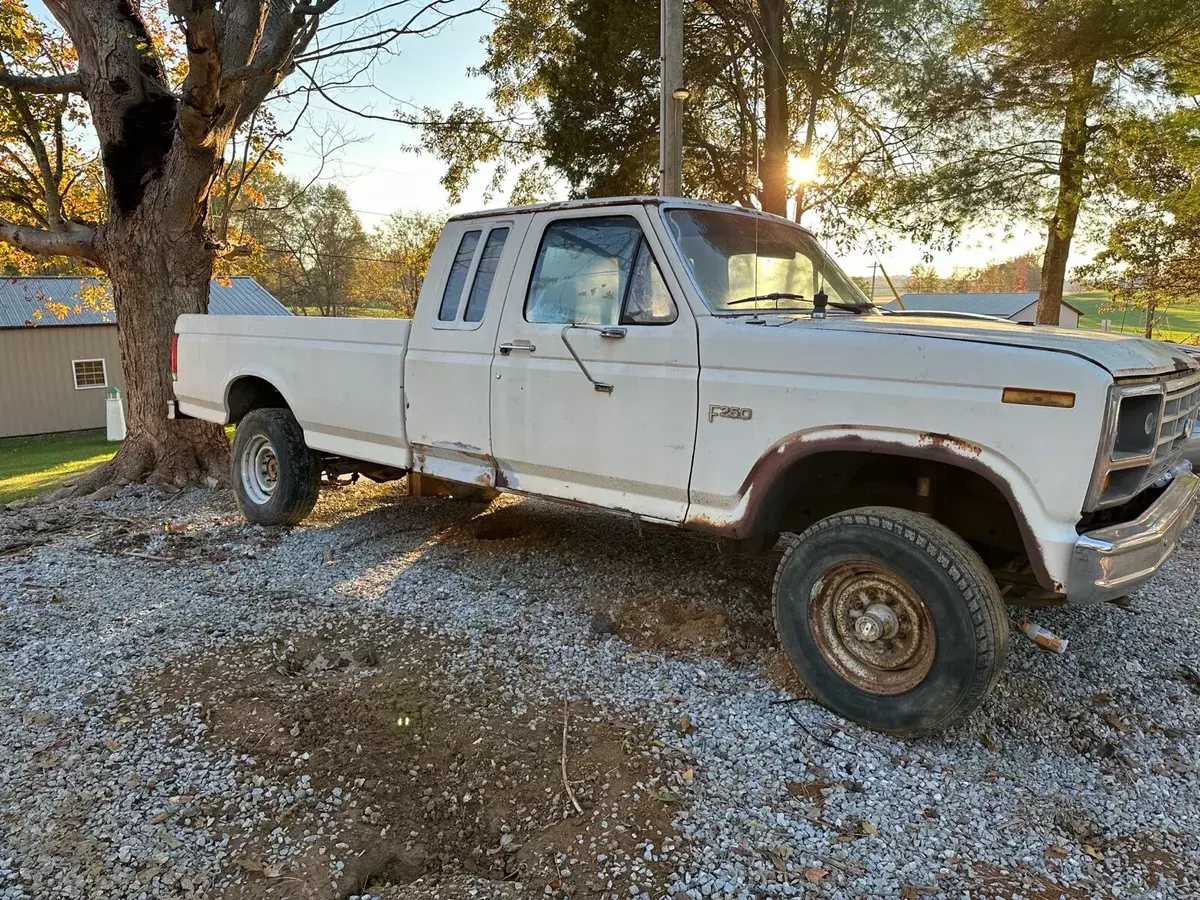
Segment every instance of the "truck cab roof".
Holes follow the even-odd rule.
[[[667,205],[674,207],[705,209],[749,215],[779,221],[785,221],[807,232],[808,230],[789,219],[751,208],[713,201],[680,197],[666,197],[647,195],[631,195],[633,196],[579,199],[563,201],[554,201],[461,213],[450,218],[448,222],[455,222],[549,212],[599,209],[609,207],[640,205],[649,207]]]

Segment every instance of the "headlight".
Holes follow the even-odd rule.
[[[1086,506],[1089,510],[1118,505],[1130,499],[1138,493],[1155,459],[1163,413],[1164,385],[1160,382],[1130,386],[1114,385],[1110,390],[1108,409],[1091,487]]]

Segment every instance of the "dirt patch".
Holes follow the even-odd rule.
[[[597,601],[598,615],[608,620],[613,633],[639,649],[660,651],[683,656],[711,655],[735,664],[746,664],[758,660],[775,645],[774,635],[765,625],[743,619],[730,620],[724,612],[651,592],[638,592],[617,597],[608,603]]]
[[[812,695],[800,680],[785,651],[782,647],[777,646],[766,653],[764,661],[764,673],[769,681],[773,683],[776,687],[796,698],[810,698]]]
[[[291,640],[242,646],[180,663],[156,678],[148,693],[165,699],[163,711],[201,702],[209,739],[254,758],[253,771],[292,797],[268,828],[232,839],[229,852],[244,872],[231,897],[344,896],[378,886],[459,875],[545,886],[553,895],[591,896],[614,891],[627,896],[630,876],[595,877],[617,858],[642,858],[645,844],[677,843],[668,824],[693,775],[684,758],[672,761],[667,775],[657,769],[669,755],[658,745],[658,764],[652,761],[650,731],[633,723],[613,721],[591,702],[574,703],[567,710],[567,767],[574,803],[562,777],[564,705],[553,701],[527,702],[513,692],[504,673],[474,663],[466,677],[447,677],[445,659],[470,652],[464,643],[405,631],[400,623],[375,622]],[[660,887],[669,873],[646,861]],[[281,834],[295,853],[280,861]]]
[[[1094,894],[1083,887],[1061,884],[1025,869],[1002,869],[990,864],[976,863],[971,865],[976,877],[969,883],[970,895],[974,897],[1003,900],[1018,896],[1030,900],[1086,900]]]

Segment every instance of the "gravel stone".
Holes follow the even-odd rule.
[[[246,525],[226,492],[191,490],[166,496],[152,487],[130,486],[106,500],[24,504],[0,515],[0,712],[6,740],[0,743],[0,899],[253,896],[279,878],[303,878],[312,896],[490,900],[574,895],[617,898],[902,897],[1200,897],[1200,527],[1192,526],[1164,571],[1123,606],[1014,610],[1009,661],[994,693],[964,726],[937,738],[903,742],[847,723],[789,689],[770,630],[771,560],[733,560],[692,535],[642,533],[627,519],[534,501],[482,503],[404,497],[400,488],[365,483],[326,492],[310,522],[289,531]],[[411,834],[377,824],[390,777],[319,783],[307,751],[264,769],[261,747],[224,743],[207,700],[179,705],[160,685],[240,646],[271,647],[288,683],[366,685],[388,657],[387,627],[423,646],[439,641],[449,649],[428,672],[469,715],[502,708],[520,726],[508,740],[558,739],[566,698],[578,727],[625,727],[650,774],[621,800],[668,810],[674,833],[660,836],[629,804],[587,809],[596,827],[558,846],[548,869],[531,869],[508,881],[478,876],[481,863],[449,859],[409,880],[381,878],[348,893],[344,880],[357,864],[351,819],[396,853],[413,851]],[[410,798],[415,817],[430,809],[481,810],[496,797],[470,779],[482,771],[465,763],[442,788]],[[297,738],[324,715],[301,709],[261,730],[264,745]],[[526,843],[526,812],[507,815],[477,859]],[[1016,632],[1025,617],[1071,640],[1063,656],[1043,652]],[[333,645],[346,632],[357,645],[302,661],[290,648],[315,635]],[[445,707],[402,711],[416,721]],[[485,687],[489,706],[469,706]]]

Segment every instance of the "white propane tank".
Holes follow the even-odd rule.
[[[122,398],[119,390],[115,387],[110,387],[106,392],[106,407],[107,441],[123,441],[126,435],[126,425]]]

